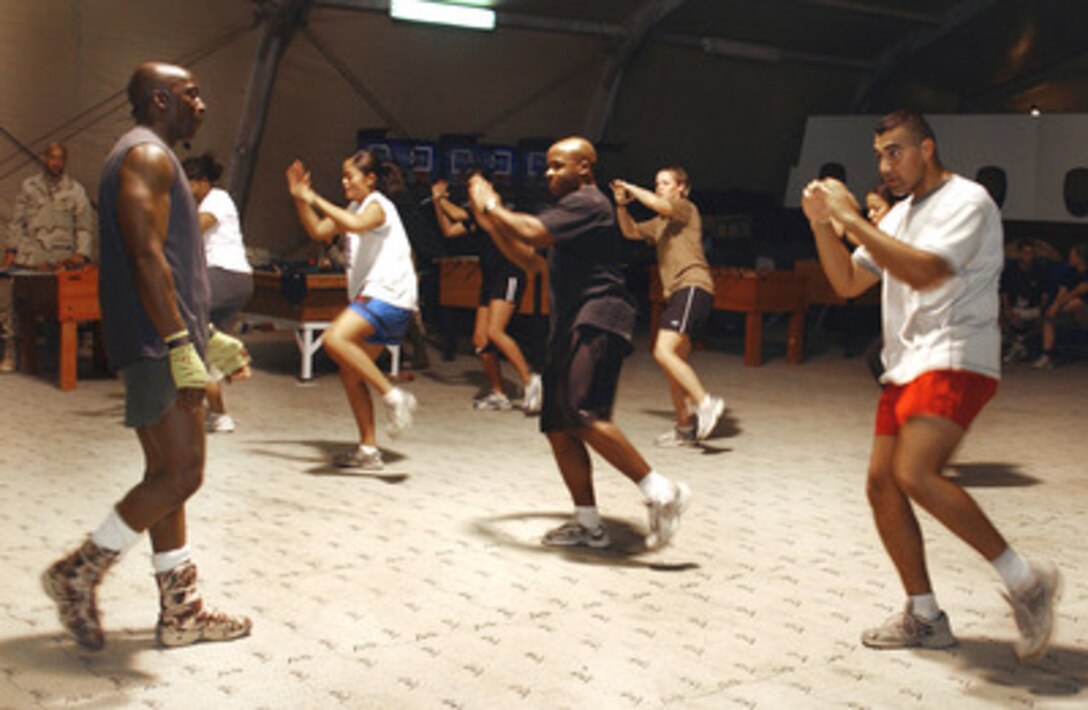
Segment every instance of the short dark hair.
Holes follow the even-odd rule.
[[[690,194],[691,184],[689,176],[686,170],[681,166],[673,164],[660,168],[658,172],[665,171],[670,172],[678,183],[682,186],[682,194],[686,197]]]
[[[1035,243],[1033,239],[1029,238],[1021,238],[1016,241],[1016,247],[1018,251],[1027,248],[1035,249]]]
[[[900,126],[906,126],[911,133],[915,136],[919,143],[924,139],[928,138],[936,143],[936,137],[930,125],[921,113],[911,109],[899,109],[880,118],[874,128],[874,133],[879,136]]]
[[[185,159],[182,164],[184,170],[188,179],[193,180],[199,180],[204,179],[214,184],[219,178],[223,171],[223,166],[215,160],[214,156],[210,153],[205,153],[199,156],[191,157]]]

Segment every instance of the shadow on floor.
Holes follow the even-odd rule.
[[[510,524],[519,525],[524,522],[536,520],[549,522],[540,526],[539,534],[569,519],[569,514],[554,512],[523,512],[476,520],[471,525],[472,531],[498,545],[515,548],[535,554],[559,555],[574,562],[648,569],[656,571],[679,572],[699,569],[699,564],[691,562],[667,562],[637,559],[642,555],[654,554],[658,552],[646,549],[644,538],[644,532],[627,521],[605,517],[601,519],[607,527],[611,543],[608,548],[598,549],[583,547],[552,547],[543,545],[537,537],[526,539],[524,535],[516,535],[505,529]]]
[[[15,679],[21,673],[48,672],[52,678],[56,673],[94,680],[103,677],[119,678],[125,681],[153,682],[157,677],[135,668],[135,657],[140,653],[158,649],[154,628],[107,632],[106,647],[99,651],[87,651],[82,649],[65,633],[19,636],[0,641],[0,663],[9,677]]]
[[[944,472],[949,479],[965,487],[1022,487],[1038,485],[1042,482],[1034,477],[1017,471],[1019,465],[999,462],[978,462],[976,463],[958,463],[947,466]]]
[[[262,440],[252,442],[256,444],[248,450],[250,454],[313,465],[300,470],[305,474],[317,476],[335,476],[353,478],[371,478],[389,484],[399,484],[407,480],[411,474],[399,464],[407,458],[404,454],[381,447],[385,468],[380,471],[365,471],[347,468],[339,468],[331,463],[334,456],[352,448],[357,443],[328,440]],[[301,456],[275,452],[275,446],[296,447],[300,445],[307,446],[319,452],[319,456]]]
[[[956,670],[974,674],[987,683],[1007,688],[1021,688],[1036,696],[1067,698],[1078,696],[1088,684],[1088,650],[1056,645],[1051,647],[1045,657],[1033,663],[1021,663],[1016,658],[1010,643],[1000,640],[961,638],[957,647],[941,655],[933,655],[935,659],[947,657],[950,663],[957,666]],[[978,687],[974,693],[985,698],[985,687]]]

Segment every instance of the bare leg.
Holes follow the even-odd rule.
[[[658,332],[654,348],[654,356],[669,380],[678,425],[682,426],[690,423],[690,416],[687,410],[687,401],[701,402],[707,394],[698,377],[686,360],[691,351],[690,338],[685,334],[663,329]]]
[[[506,331],[508,325],[515,311],[515,304],[499,299],[491,301],[489,305],[489,317],[487,327],[487,338],[500,350],[517,372],[523,385],[530,383],[531,371],[518,344]]]
[[[626,436],[616,425],[608,421],[597,421],[575,432],[577,437],[590,446],[607,461],[635,483],[640,482],[652,469]]]
[[[393,386],[377,366],[374,359],[383,346],[365,343],[366,339],[372,336],[375,331],[373,325],[348,307],[338,315],[324,335],[324,347],[331,358],[343,369],[351,369],[360,379],[375,387],[383,396],[392,390]]]
[[[489,325],[491,318],[491,312],[487,306],[478,306],[476,313],[472,342],[480,361],[492,393],[499,394],[504,394],[501,376],[501,370],[497,355],[493,352],[486,350],[489,344],[488,335]]]
[[[130,528],[138,532],[148,529],[154,551],[175,550],[185,545],[186,537],[184,502],[197,491],[202,483],[205,457],[205,435],[201,410],[185,410],[173,406],[160,421],[149,427],[137,429],[137,434],[145,454],[146,468],[143,480],[129,491],[116,506],[117,513]]]
[[[908,596],[929,593],[932,589],[926,566],[922,534],[908,497],[899,487],[893,473],[893,460],[897,443],[897,436],[874,436],[866,485],[868,498],[880,538],[899,575]]]
[[[222,394],[222,382],[211,382],[207,387],[207,401],[209,410],[217,414],[221,414],[225,413],[225,406]]]
[[[565,484],[576,506],[595,506],[595,495],[592,478],[592,466],[588,451],[578,436],[568,432],[554,431],[546,434]]]
[[[941,473],[964,434],[964,430],[950,420],[936,417],[915,417],[906,422],[901,429],[893,461],[895,477],[899,487],[913,501],[920,505],[952,532],[982,555],[987,560],[993,560],[1008,547],[1007,543],[971,496],[959,486],[943,477]]]

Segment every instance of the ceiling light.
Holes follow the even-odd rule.
[[[390,0],[390,16],[395,19],[477,29],[492,30],[495,26],[495,12],[490,9],[426,0]]]

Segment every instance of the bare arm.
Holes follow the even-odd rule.
[[[133,148],[122,163],[119,175],[117,210],[124,250],[132,265],[136,290],[141,305],[159,335],[163,338],[186,329],[179,311],[172,273],[164,255],[164,247],[168,234],[170,207],[170,190],[174,177],[173,165],[165,151],[157,145],[145,144]]]
[[[482,213],[475,213],[477,222],[488,234],[496,246],[507,259],[516,264],[531,277],[545,268],[545,261],[531,246],[507,234],[504,227]]]
[[[204,212],[198,213],[199,225],[202,232],[206,232],[217,224],[219,222],[213,214]]]
[[[616,182],[632,197],[657,214],[668,218],[672,216],[673,212],[673,204],[668,200],[659,196],[652,191],[622,180],[617,180],[613,182],[614,190]]]
[[[534,248],[545,248],[551,246],[555,241],[554,237],[536,216],[525,213],[515,212],[505,207],[491,185],[481,177],[475,175],[470,181],[470,199],[473,210],[489,218],[506,237],[522,242]]]
[[[448,185],[443,179],[433,184],[431,189],[433,206],[440,231],[445,238],[453,238],[465,236],[468,232],[464,224],[468,217],[467,212],[450,202],[447,191]]]
[[[891,237],[862,217],[854,197],[840,181],[829,178],[811,183],[804,192],[815,202],[821,203],[821,220],[825,219],[839,221],[849,239],[866,248],[875,262],[893,276],[919,291],[923,291],[938,287],[955,272],[945,259],[937,255],[914,247]]]
[[[852,298],[859,295],[879,281],[879,277],[860,266],[855,262],[840,239],[836,226],[832,222],[826,196],[815,187],[819,184],[814,182],[809,184],[803,192],[802,207],[813,232],[821,265],[830,283],[837,294],[844,298]]]

